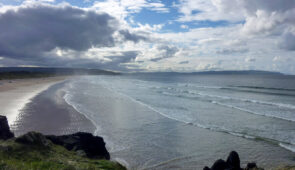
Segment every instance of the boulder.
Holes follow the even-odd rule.
[[[239,170],[241,169],[240,164],[240,159],[238,153],[235,151],[231,151],[227,159],[226,163],[229,165],[231,169],[235,170]]]
[[[48,140],[47,139],[43,134],[36,132],[29,132],[25,134],[16,138],[15,141],[19,143],[31,145],[41,146],[44,147],[48,147],[50,145],[50,141]]]
[[[257,163],[251,162],[253,163],[248,163],[245,169],[246,170],[258,170],[258,168],[256,164]]]
[[[78,133],[67,135],[57,136],[51,135],[47,135],[46,138],[52,142],[52,143],[63,146],[67,149],[70,150],[75,151],[79,153],[83,153],[84,152],[87,157],[90,158],[101,159],[105,159],[109,160],[110,159],[110,155],[106,148],[105,147],[105,143],[102,137],[96,136],[94,136],[90,133],[82,132],[78,132]]]
[[[225,161],[221,159],[220,159],[216,161],[215,162],[212,166],[211,168],[206,167],[205,166],[203,170],[242,170],[240,166],[240,159],[238,153],[236,151],[232,151],[231,153],[230,151],[229,157],[228,155],[227,161]]]
[[[212,165],[211,170],[224,170],[229,169],[229,164],[223,160],[222,159],[218,159],[220,160],[214,161],[216,162]]]
[[[6,140],[14,137],[14,135],[10,130],[7,119],[5,116],[0,115],[0,140],[3,139],[1,140]]]

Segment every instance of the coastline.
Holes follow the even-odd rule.
[[[272,158],[266,158],[263,153],[269,153],[273,152],[283,156],[282,150],[276,146],[271,146],[262,142],[256,141],[249,141],[245,143],[245,139],[243,139],[225,134],[225,139],[223,134],[212,132],[208,133],[208,130],[200,129],[189,124],[185,124],[173,121],[162,116],[141,105],[139,105],[123,96],[99,86],[95,85],[93,90],[87,83],[87,81],[82,81],[84,88],[90,90],[91,94],[97,89],[95,96],[102,100],[89,100],[88,110],[93,106],[96,115],[85,115],[76,108],[65,101],[66,88],[70,81],[70,79],[53,84],[49,87],[32,98],[30,100],[21,111],[19,119],[13,129],[17,137],[18,136],[30,131],[37,131],[47,135],[60,135],[74,133],[80,131],[94,133],[96,128],[92,121],[99,117],[96,122],[104,128],[98,136],[103,136],[108,146],[113,145],[112,141],[116,143],[114,148],[109,148],[113,159],[129,168],[156,169],[162,169],[176,167],[180,167],[185,168],[184,163],[189,162],[191,166],[201,168],[208,163],[228,152],[232,148],[236,148],[240,152],[243,159],[242,165],[246,162],[256,160],[261,165],[270,168],[269,160],[276,160],[283,163],[285,159],[275,156],[273,154],[267,155]],[[190,151],[183,153],[180,149],[176,154],[170,149],[180,145],[187,145],[191,146]],[[174,141],[171,145],[162,145],[160,150],[151,152],[148,148],[159,147],[162,142],[167,143]],[[229,143],[229,145],[219,148],[210,148],[210,146],[217,146],[215,141],[224,141],[221,143]],[[127,124],[132,126],[127,127],[133,129],[134,135],[130,136],[123,135],[126,130]],[[92,97],[84,96],[88,98],[81,98],[73,97],[79,101],[85,101]],[[173,155],[172,159],[160,154],[165,152]],[[204,149],[198,147],[194,147],[196,143],[204,146]],[[77,92],[86,92],[85,89],[76,89]],[[144,132],[137,133],[135,129],[142,129]],[[153,143],[146,142],[147,136]],[[205,139],[206,143],[202,143],[199,139]],[[110,113],[119,113],[120,110],[120,114],[110,115]],[[115,124],[109,124],[109,122],[118,122]],[[134,159],[131,155],[138,157],[138,159]],[[167,134],[165,129],[170,129]],[[160,137],[165,135],[165,139]],[[187,139],[187,143],[182,139]],[[140,154],[145,155],[141,158]],[[243,143],[248,144],[240,146]],[[114,105],[118,107],[110,107]],[[207,142],[212,144],[207,145]],[[144,113],[139,115],[137,113]]]
[[[83,115],[75,110],[72,106],[68,105],[64,99],[65,92],[64,89],[68,81],[65,78],[61,81],[55,81],[55,83],[50,83],[48,88],[42,91],[30,99],[20,111],[18,119],[13,123],[12,129],[16,136],[24,134],[30,131],[36,131],[48,135],[60,135],[69,134],[77,132],[86,132],[93,133],[95,130],[95,126]]]
[[[59,76],[61,77],[48,77],[40,78],[20,79],[4,80],[0,80],[0,102],[1,114],[7,117],[9,125],[13,125],[16,120],[18,119],[20,111],[31,99],[54,84],[64,81],[68,78],[64,76]]]

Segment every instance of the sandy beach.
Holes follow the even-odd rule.
[[[20,111],[25,105],[27,103],[35,96],[41,92],[45,90],[52,85],[62,81],[66,80],[66,77],[47,77],[45,78],[39,78],[25,79],[3,80],[0,81],[0,104],[1,112],[0,114],[6,116],[8,119],[9,124],[12,125],[18,118]]]
[[[14,80],[12,82],[6,81],[2,87],[3,91],[0,92],[1,107],[3,106],[2,112],[7,114],[3,114],[8,117],[9,123],[13,132],[18,136],[30,131],[36,131],[45,134],[49,134],[60,135],[73,133],[81,131],[94,133],[95,128],[93,124],[84,116],[78,112],[71,106],[66,103],[63,98],[65,94],[64,88],[69,80],[69,77],[54,77],[47,79]]]

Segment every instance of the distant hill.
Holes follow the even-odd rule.
[[[55,76],[77,75],[117,75],[120,73],[110,71],[95,69],[75,68],[55,68],[35,67],[0,67],[0,79],[6,79],[27,78],[31,78]]]
[[[282,73],[276,72],[265,71],[255,70],[247,70],[235,71],[229,70],[227,71],[211,71],[197,72],[189,73],[192,74],[221,74],[225,75],[228,74],[232,75],[235,74],[242,75],[240,74],[245,75],[271,75],[269,74],[274,75],[274,74],[277,75],[283,75]]]
[[[180,74],[189,75],[284,75],[284,74],[277,72],[264,71],[256,70],[244,70],[238,71],[229,70],[225,71],[210,71],[192,72],[148,72],[134,73],[137,74],[154,74],[171,75],[182,75]]]

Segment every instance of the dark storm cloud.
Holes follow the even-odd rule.
[[[113,47],[125,41],[131,41],[136,42],[148,40],[144,35],[132,33],[128,29],[121,30],[118,20],[111,16],[105,13],[99,13],[74,7],[69,5],[55,5],[36,4],[34,5],[18,7],[16,10],[12,9],[0,14],[0,58],[0,66],[34,65],[38,66],[79,67],[97,68],[97,67],[109,69],[124,70],[123,64],[135,59],[139,52],[131,51],[127,51],[119,53],[115,52],[113,56],[101,56],[101,54],[97,53],[98,58],[92,55],[91,59],[85,56],[89,48],[109,47]],[[70,54],[63,55],[58,55],[56,49],[60,49],[64,51],[70,52]]]
[[[44,52],[48,52],[54,49],[54,48],[69,49],[80,51],[86,50],[94,46],[98,47],[113,46],[114,42],[113,34],[116,30],[115,24],[116,20],[107,14],[98,14],[94,12],[86,11],[69,6],[61,7],[56,7],[44,5],[39,6],[23,7],[16,10],[10,10],[0,15],[0,56],[5,56],[15,58],[29,58],[40,57]]]
[[[136,43],[140,41],[141,40],[147,41],[148,39],[147,37],[142,35],[129,33],[131,32],[128,30],[120,30],[119,33],[123,36],[124,40],[131,41],[135,42]]]

